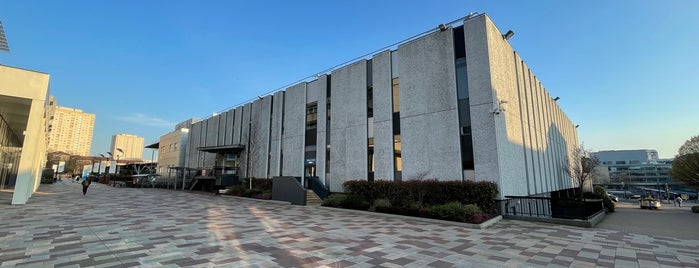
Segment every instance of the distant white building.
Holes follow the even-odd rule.
[[[601,169],[606,169],[607,178],[600,176],[593,177],[593,182],[609,184],[614,184],[621,185],[623,181],[624,185],[650,186],[656,188],[660,186],[663,188],[666,183],[670,185],[678,185],[669,177],[669,171],[672,167],[672,159],[659,159],[657,150],[651,149],[640,149],[636,150],[609,150],[596,152],[592,153],[600,159]],[[599,173],[604,175],[604,172]]]

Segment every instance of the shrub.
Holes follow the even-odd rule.
[[[239,185],[228,186],[228,192],[225,194],[228,195],[237,196],[241,196],[246,190],[244,186]]]
[[[253,178],[252,180],[254,189],[258,189],[263,191],[272,190],[272,179],[262,178]]]
[[[693,205],[695,206],[691,206],[693,207],[691,208],[693,213],[699,213],[699,205]]]
[[[497,213],[497,206],[494,200],[498,193],[497,184],[490,182],[420,180],[398,181],[376,181],[354,180],[348,181],[343,184],[346,193],[363,196],[367,201],[372,202],[377,199],[388,199],[391,203],[393,207],[407,207],[414,203],[418,203],[427,207],[444,204],[451,202],[456,202],[470,204],[475,204],[485,212],[490,213]]]
[[[472,216],[468,217],[466,221],[470,223],[479,224],[484,222],[494,217],[494,215],[480,212],[480,213],[473,214]]]
[[[346,199],[346,195],[344,194],[331,194],[327,199],[323,201],[322,206],[335,207],[339,207],[342,202]]]
[[[367,210],[370,206],[370,204],[363,196],[359,195],[347,195],[343,201],[340,204],[341,207],[350,209]]]
[[[446,204],[433,206],[431,210],[433,215],[441,219],[444,219],[458,221],[464,221],[466,216],[465,212],[464,205],[458,202],[451,202]]]
[[[606,208],[608,212],[614,212],[615,210],[616,202],[613,202],[609,196],[605,196],[603,199],[603,204],[605,208]]]
[[[245,189],[241,195],[243,197],[252,197],[254,195],[262,194],[263,192],[262,190],[256,189]]]
[[[375,200],[374,201],[371,210],[376,211],[384,208],[388,208],[392,207],[390,200],[386,199],[377,199]]]
[[[259,199],[270,200],[272,196],[271,197],[271,193],[262,193],[260,194],[254,194],[250,197],[252,198]]]
[[[483,213],[483,212],[477,205],[473,204],[468,204],[463,207],[463,210],[466,217],[469,217],[479,213]]]

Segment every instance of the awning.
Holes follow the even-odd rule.
[[[154,149],[158,149],[159,147],[159,142],[158,142],[145,146],[145,148]]]
[[[237,145],[216,146],[198,147],[197,150],[200,151],[211,153],[236,153],[242,151],[245,147],[244,145],[240,144],[235,144]]]

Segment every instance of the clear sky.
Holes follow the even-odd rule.
[[[166,1],[159,0],[49,1],[23,0],[19,1],[0,1],[0,14],[11,49],[10,53],[0,52],[0,64],[45,72],[51,74],[50,89],[60,105],[97,114],[91,154],[109,151],[112,134],[125,133],[143,136],[148,144],[174,129],[174,124],[193,117],[206,117],[303,78],[473,12],[487,13],[502,32],[513,29],[515,36],[509,40],[552,95],[562,97],[558,103],[578,128],[579,139],[591,150],[632,149],[657,149],[661,157],[673,157],[683,142],[699,132],[699,1],[600,1],[405,1]],[[150,159],[151,152],[146,150],[143,158]]]

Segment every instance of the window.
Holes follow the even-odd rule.
[[[397,77],[392,79],[392,98],[393,108],[393,112],[396,113],[400,111],[400,105],[399,96],[400,92],[399,83],[399,78]]]
[[[367,116],[368,118],[372,118],[373,116],[373,87],[368,87],[367,92]]]
[[[395,166],[395,170],[398,171],[402,171],[402,164],[401,145],[401,136],[399,135],[394,135],[394,150]]]
[[[368,172],[369,170],[368,179],[369,181],[373,181],[374,179],[375,166],[374,165],[374,138],[368,138]]]

